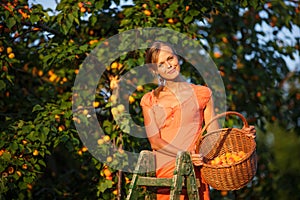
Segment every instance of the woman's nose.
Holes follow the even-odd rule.
[[[170,68],[171,66],[171,65],[167,60],[166,62],[167,68]]]

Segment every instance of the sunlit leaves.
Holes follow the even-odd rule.
[[[58,3],[55,11],[36,4],[28,5],[27,1],[2,1],[0,7],[0,78],[0,117],[1,121],[0,134],[0,170],[1,174],[0,185],[1,192],[16,195],[14,199],[21,199],[34,194],[41,195],[41,199],[50,198],[43,193],[46,187],[54,198],[66,197],[79,199],[98,196],[102,198],[114,199],[118,174],[112,170],[112,177],[107,178],[100,173],[106,166],[93,158],[82,144],[73,123],[87,123],[86,117],[74,117],[71,108],[76,96],[72,99],[73,85],[83,61],[95,47],[109,37],[127,30],[143,27],[163,27],[178,31],[200,41],[211,56],[220,71],[226,89],[228,109],[245,113],[250,123],[258,125],[262,128],[265,121],[278,121],[286,128],[299,130],[299,71],[291,72],[282,56],[294,58],[299,55],[299,38],[282,34],[292,30],[293,25],[299,28],[299,3],[295,1],[266,1],[255,0],[229,1],[171,1],[166,0],[148,1],[135,0],[132,4],[120,8],[113,7],[113,1],[79,1],[63,0]],[[118,86],[118,81],[123,74],[137,66],[144,65],[144,50],[139,50],[122,56],[106,66],[106,71],[100,79],[95,98],[96,103],[79,111],[83,115],[89,115],[91,110],[96,109],[100,124],[109,138],[106,142],[99,136],[95,136],[100,152],[110,164],[128,166],[123,149],[136,152],[149,147],[147,141],[125,134],[132,130],[132,126],[128,122],[128,118],[142,127],[143,123],[139,102],[144,93],[153,89],[156,85],[141,85],[143,77],[128,80],[128,85],[137,86],[133,92],[116,95],[111,94]],[[194,73],[189,63],[184,63],[183,74],[199,85],[203,83],[198,74]],[[128,103],[129,107],[122,115],[113,116],[113,108],[118,99]],[[264,185],[273,185],[271,177],[259,179],[258,195],[267,190],[272,195],[271,188]],[[276,148],[275,157],[284,162],[289,162],[289,158],[281,159],[287,155],[283,148]],[[260,170],[261,176],[271,176],[262,164]],[[267,164],[270,155],[266,153],[261,155]],[[229,120],[228,125],[233,125],[237,121]],[[251,197],[248,190],[242,194]],[[297,168],[297,163],[293,163],[293,168]],[[113,142],[113,148],[107,142]],[[116,159],[124,161],[118,164]],[[285,176],[279,176],[283,182]],[[126,174],[127,182],[130,175]],[[118,6],[120,1],[114,1]],[[295,141],[294,135],[291,140]]]

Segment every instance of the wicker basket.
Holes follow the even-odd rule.
[[[201,134],[202,138],[197,141],[196,145],[197,153],[206,152],[203,159],[204,163],[201,168],[201,172],[204,179],[209,185],[215,189],[220,190],[237,190],[243,187],[252,180],[256,172],[257,168],[256,141],[252,137],[246,136],[246,132],[242,129],[234,128],[225,128],[216,130],[208,133],[203,136],[203,134],[211,123],[218,118],[228,115],[236,115],[241,118],[244,124],[244,127],[248,127],[248,123],[241,113],[229,111],[218,115],[213,118],[203,129]],[[238,152],[243,150],[246,154],[242,159],[232,164],[218,165],[212,165],[207,162],[216,157],[228,152]]]

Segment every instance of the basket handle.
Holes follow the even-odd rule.
[[[217,119],[224,116],[231,115],[235,115],[239,117],[239,119],[240,117],[244,125],[244,127],[247,127],[245,128],[249,127],[248,123],[245,117],[241,114],[237,112],[233,111],[228,111],[223,113],[222,113],[215,116],[211,119],[211,121],[206,124],[203,128],[200,135],[204,135],[203,134],[210,124]]]
[[[195,143],[196,151],[198,150],[197,146],[198,147],[200,142],[200,138],[201,138],[203,134],[211,123],[217,119],[224,116],[231,115],[235,115],[239,117],[243,121],[244,127],[248,128],[249,126],[247,121],[245,117],[241,114],[237,112],[233,111],[229,111],[222,113],[215,116],[206,124],[205,125],[202,130],[200,134],[197,137],[195,141],[196,141]]]

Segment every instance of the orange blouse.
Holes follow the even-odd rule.
[[[141,105],[144,113],[149,114],[149,116],[145,117],[145,126],[148,137],[160,133],[162,139],[182,150],[189,151],[194,146],[193,142],[195,138],[201,131],[204,118],[204,110],[208,101],[210,100],[212,92],[208,87],[191,84],[190,83],[191,89],[190,95],[185,98],[181,102],[170,90],[166,89],[161,91],[158,98],[154,96],[154,91],[149,92],[144,95],[141,101]],[[173,172],[175,168],[175,157],[167,155],[158,150],[154,152],[156,159],[156,177],[165,177],[169,178],[173,176]],[[169,199],[169,195],[165,195],[165,199]],[[162,196],[157,199],[164,199],[162,194]],[[208,187],[206,187],[207,193],[208,191]],[[182,199],[184,199],[183,195]]]

